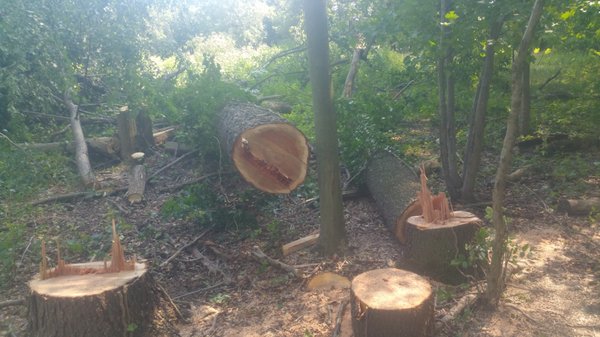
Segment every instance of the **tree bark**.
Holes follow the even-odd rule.
[[[531,62],[529,59],[524,63],[522,79],[521,102],[521,109],[519,117],[519,135],[524,136],[530,134],[531,114],[531,95],[530,74]]]
[[[478,171],[479,171],[484,140],[485,118],[487,111],[491,81],[493,76],[495,49],[495,44],[499,36],[504,20],[503,18],[492,22],[490,29],[489,38],[486,45],[485,56],[474,102],[468,137],[464,155],[464,162],[462,178],[463,182],[460,195],[463,200],[470,201],[474,200],[473,192]]]
[[[289,193],[297,187],[304,181],[307,170],[309,151],[308,143],[304,135],[296,128],[270,110],[251,104],[232,103],[227,105],[221,112],[218,125],[219,137],[222,146],[229,153],[235,167],[245,180],[258,189],[270,193]]]
[[[398,336],[409,337],[426,337],[431,335],[434,321],[434,293],[430,284],[426,279],[418,275],[404,270],[390,268],[373,270],[361,274],[352,279],[351,290],[351,307],[353,332],[355,337],[394,337]]]
[[[128,179],[129,183],[129,188],[127,193],[127,197],[130,203],[131,204],[138,203],[143,201],[146,182],[146,176],[145,165],[139,164],[132,167],[130,171]]]
[[[372,156],[367,164],[366,173],[366,183],[370,193],[376,204],[385,224],[395,235],[398,240],[402,243],[406,243],[404,231],[404,222],[408,217],[406,210],[411,203],[415,198],[420,186],[418,182],[417,176],[413,170],[392,154],[388,152],[379,152]],[[419,206],[418,209],[409,212],[410,216],[420,214],[421,210]]]
[[[121,160],[128,163],[131,162],[131,154],[135,152],[135,147],[137,131],[135,120],[131,115],[130,111],[122,111],[117,117],[118,130],[118,134],[120,149]]]
[[[480,219],[468,212],[460,211],[455,211],[447,221],[426,222],[421,215],[411,217],[407,220],[406,229],[406,235],[408,243],[406,254],[409,264],[414,271],[445,283],[458,284],[466,281],[465,276],[473,273],[472,268],[462,269],[451,265],[452,260],[461,255],[466,256],[465,244],[471,243],[482,223]]]
[[[460,195],[461,179],[458,173],[454,116],[455,104],[454,79],[449,69],[448,69],[452,53],[452,49],[447,40],[450,33],[448,26],[441,23],[440,42],[441,49],[438,64],[438,80],[439,102],[440,128],[440,155],[444,178],[448,192],[453,199],[458,199]],[[451,6],[452,0],[440,0],[440,23],[446,22],[445,16]]]
[[[330,255],[338,251],[344,243],[345,235],[342,200],[336,119],[332,98],[332,90],[329,65],[328,24],[326,0],[304,0],[305,28],[308,46],[309,73],[311,81],[315,124],[317,166],[319,184],[320,208],[320,239],[319,243],[325,254]]]
[[[38,276],[29,283],[31,293],[28,300],[28,336],[35,337],[80,336],[92,337],[111,336],[123,336],[140,337],[144,336],[161,337],[173,336],[177,332],[172,323],[176,320],[174,308],[169,306],[164,294],[159,290],[143,264],[136,264],[135,270],[112,273],[59,276],[42,280]],[[75,268],[87,268],[100,269],[104,265],[103,261],[70,265]]]
[[[523,68],[530,51],[530,46],[533,35],[542,13],[544,0],[535,0],[526,29],[519,45],[517,56],[512,65],[512,83],[511,108],[507,123],[507,128],[500,156],[500,161],[496,174],[493,192],[493,221],[495,229],[495,234],[492,246],[492,257],[487,280],[486,299],[489,305],[497,306],[505,285],[504,270],[504,263],[508,233],[503,210],[506,191],[507,177],[511,170],[512,158],[512,152],[518,132],[518,118],[521,105],[522,92],[521,88]]]
[[[359,64],[362,55],[364,51],[364,49],[360,47],[356,47],[353,53],[353,56],[351,61],[350,68],[345,81],[342,97],[348,99],[352,97],[353,92],[355,85],[355,79],[358,72]]]
[[[561,212],[567,213],[569,215],[587,215],[595,210],[600,211],[600,197],[594,197],[586,199],[559,199],[557,210]]]
[[[68,94],[65,94],[64,99],[65,104],[70,113],[71,128],[73,133],[75,149],[75,159],[79,174],[85,186],[92,186],[95,182],[95,178],[89,159],[88,150],[83,131],[80,122],[78,110],[78,106],[74,104]]]

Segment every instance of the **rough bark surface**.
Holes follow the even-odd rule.
[[[78,110],[78,106],[74,104],[72,100],[66,94],[64,100],[64,101],[70,113],[70,117],[71,127],[74,139],[75,151],[75,159],[79,174],[85,186],[89,186],[95,184],[95,178],[89,159],[88,150],[83,131],[80,122]]]
[[[372,270],[359,275],[353,279],[351,287],[351,306],[353,331],[355,337],[423,337],[431,335],[434,321],[434,294],[431,286],[426,279],[414,273],[398,269],[391,268],[385,269]]]
[[[129,184],[129,188],[127,194],[128,199],[131,204],[138,203],[142,201],[144,197],[145,186],[146,182],[146,173],[144,165],[136,165],[131,168],[128,179]]]
[[[462,211],[455,211],[449,219],[445,221],[429,223],[425,222],[422,216],[414,216],[407,219],[406,232],[408,244],[406,256],[411,269],[420,274],[428,276],[436,280],[446,283],[457,284],[465,281],[464,274],[471,274],[471,270],[460,270],[456,267],[451,265],[451,261],[461,254],[466,254],[465,245],[471,242],[481,225],[481,220],[471,213]]]
[[[304,135],[296,128],[278,115],[267,109],[251,104],[233,103],[227,105],[221,112],[218,127],[221,144],[229,153],[234,165],[244,179],[258,189],[271,193],[289,193],[301,184],[306,176],[309,151],[308,143]]]
[[[129,111],[123,111],[118,115],[117,119],[120,148],[121,159],[125,162],[131,162],[131,155],[135,150],[135,146],[137,131],[135,119],[131,115]]]
[[[61,276],[40,281],[39,276],[33,279],[29,285],[31,292],[28,301],[28,320],[29,326],[28,337],[84,336],[89,337],[120,336],[139,337],[146,336],[155,337],[172,336],[177,333],[172,323],[176,321],[174,308],[168,305],[164,294],[159,290],[143,264],[136,264],[136,270],[116,273]],[[74,266],[100,268],[103,262],[75,264]]]
[[[420,187],[416,173],[407,165],[391,153],[387,152],[378,152],[370,160],[366,169],[366,180],[367,186],[387,227],[395,233],[400,242],[405,243],[406,241],[404,236],[402,216],[407,208],[416,197],[416,192],[419,191]],[[409,213],[413,216],[414,209]]]

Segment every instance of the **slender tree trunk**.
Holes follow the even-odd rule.
[[[531,104],[530,81],[530,60],[528,59],[524,64],[522,79],[522,89],[521,94],[522,98],[521,105],[521,109],[519,119],[519,135],[523,136],[530,134],[531,114]]]
[[[491,80],[493,76],[495,49],[495,43],[499,36],[504,20],[500,19],[491,23],[490,34],[485,50],[485,56],[474,102],[465,152],[464,157],[463,176],[463,183],[461,191],[461,198],[464,200],[474,200],[473,193],[478,170],[479,170],[484,141],[485,119],[489,97]]]
[[[312,87],[313,105],[315,120],[316,146],[316,152],[318,167],[318,172],[320,205],[320,245],[326,255],[330,255],[338,251],[345,241],[345,234],[342,204],[338,150],[338,142],[336,128],[336,118],[332,98],[332,91],[329,64],[329,53],[326,0],[304,0],[305,28],[308,46],[309,71]]]
[[[342,98],[346,98],[348,99],[352,97],[353,92],[355,85],[355,79],[358,72],[359,64],[361,57],[365,50],[364,48],[357,46],[354,51],[349,71],[346,78],[342,95]]]
[[[455,102],[454,97],[454,79],[448,67],[451,57],[452,51],[447,41],[449,33],[448,26],[442,24],[440,38],[441,53],[438,62],[438,80],[439,102],[440,126],[440,154],[444,178],[451,198],[456,199],[460,198],[460,193],[461,179],[458,172],[456,153],[456,143],[454,117]],[[446,22],[445,16],[451,6],[452,0],[441,0],[440,22]]]
[[[493,306],[497,305],[503,291],[505,283],[504,266],[508,233],[503,211],[506,188],[507,176],[510,172],[512,161],[512,151],[518,132],[518,120],[519,112],[522,106],[522,72],[529,53],[530,46],[534,31],[541,17],[544,0],[536,0],[533,6],[530,18],[518,49],[518,53],[512,65],[512,82],[511,109],[507,123],[507,128],[500,157],[500,162],[497,170],[493,195],[493,221],[495,229],[495,235],[492,247],[492,259],[487,279],[487,285],[486,298],[489,304]]]
[[[65,94],[63,101],[70,113],[71,128],[73,133],[75,149],[75,159],[79,174],[85,186],[90,186],[94,184],[95,180],[94,174],[89,159],[88,150],[84,135],[79,118],[78,106],[74,104],[68,94]]]

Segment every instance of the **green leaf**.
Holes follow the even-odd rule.
[[[569,10],[565,12],[563,12],[560,16],[560,18],[565,21],[574,16],[575,14],[575,8],[573,8]]]
[[[457,20],[459,17],[456,13],[455,11],[450,11],[446,13],[444,17],[449,21],[451,22]]]

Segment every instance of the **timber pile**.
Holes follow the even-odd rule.
[[[218,126],[220,143],[229,154],[235,167],[246,181],[258,189],[270,193],[289,193],[301,184],[306,177],[309,152],[309,147],[305,136],[296,128],[270,110],[251,104],[233,103],[227,105],[221,112]]]
[[[159,290],[143,263],[137,263],[135,259],[125,260],[124,251],[120,243],[113,220],[113,241],[111,261],[67,264],[60,258],[60,247],[57,267],[48,269],[44,242],[42,245],[42,260],[39,274],[29,283],[30,293],[28,300],[28,336],[37,337],[64,336],[86,336],[90,337],[111,336],[172,336],[176,331],[172,324],[176,320],[174,307],[166,305],[168,301],[165,294]]]
[[[463,270],[451,265],[452,260],[461,255],[467,257],[465,245],[471,242],[482,224],[481,220],[471,213],[462,211],[452,211],[444,192],[433,197],[427,186],[425,172],[421,169],[421,187],[417,199],[422,210],[422,215],[412,216],[407,219],[406,226],[406,238],[409,243],[406,252],[406,256],[411,266],[418,272],[443,282],[455,284],[465,281],[465,275],[474,272],[471,270]]]
[[[421,337],[430,336],[434,325],[434,295],[430,283],[424,278],[414,273],[399,269],[389,268],[368,271],[355,277],[351,284],[351,302],[352,324],[355,337],[366,337],[370,336],[385,337],[394,337],[398,336],[411,337]]]
[[[386,225],[395,235],[398,240],[402,243],[406,243],[406,239],[404,231],[404,225],[409,216],[421,214],[420,204],[414,202],[414,191],[418,190],[419,186],[417,176],[413,170],[390,152],[379,152],[372,157],[369,162],[366,169],[366,183],[369,190]]]

